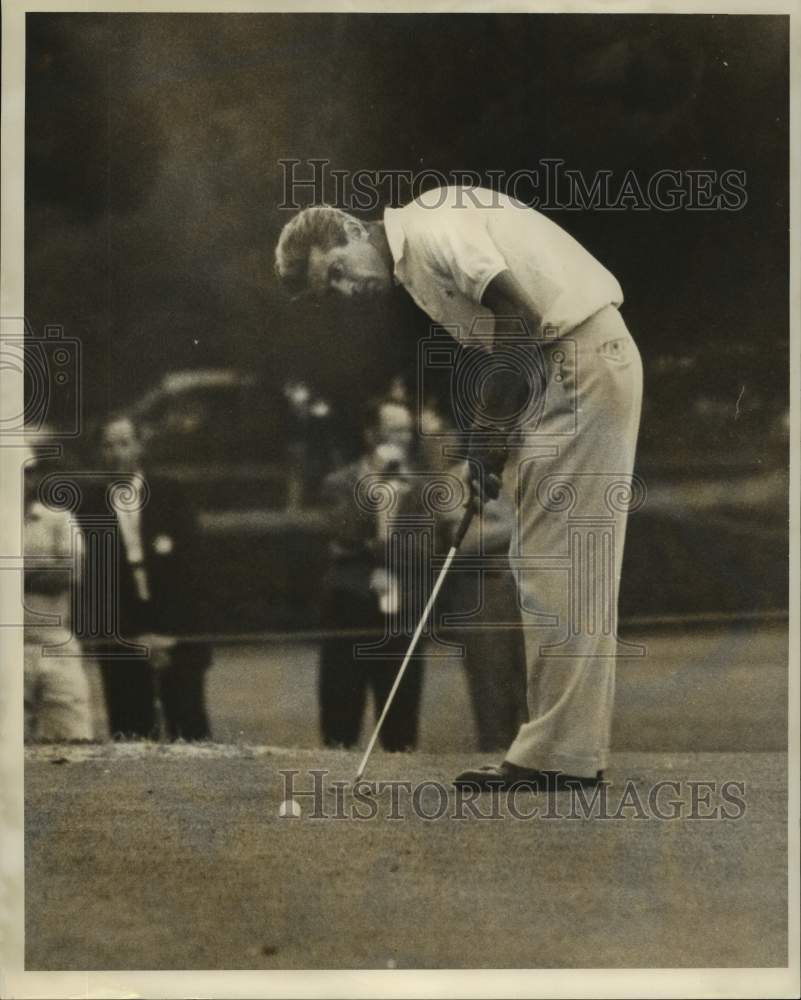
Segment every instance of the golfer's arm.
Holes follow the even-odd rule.
[[[504,334],[515,334],[518,327],[504,320],[522,320],[530,337],[536,337],[541,329],[542,319],[534,302],[510,272],[506,270],[497,275],[489,284],[482,298],[482,305],[491,310],[495,317],[495,339],[492,346],[493,351]],[[488,409],[496,413],[503,412],[506,405],[513,410],[515,402],[528,387],[524,372],[510,371],[504,365],[493,377],[486,387],[488,391]]]
[[[523,321],[530,336],[534,337],[538,335],[542,324],[542,318],[533,300],[509,270],[505,270],[498,274],[488,285],[482,298],[482,304],[492,312],[497,319],[519,319]]]

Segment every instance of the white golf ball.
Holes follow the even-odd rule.
[[[293,798],[282,802],[279,808],[279,817],[285,818],[285,817],[289,816],[297,818],[301,816],[301,809],[299,803]]]

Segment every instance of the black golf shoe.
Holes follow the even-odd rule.
[[[544,771],[529,769],[505,761],[498,765],[487,766],[477,769],[464,771],[455,778],[453,784],[457,787],[467,787],[482,790],[509,790],[521,788],[539,792],[559,791],[579,786],[584,787],[592,787],[603,781],[603,771],[598,771],[594,777],[568,775],[558,771]]]

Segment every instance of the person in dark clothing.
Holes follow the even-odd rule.
[[[199,578],[197,521],[194,508],[183,488],[171,479],[146,473],[143,468],[144,445],[133,421],[124,416],[109,418],[102,430],[102,462],[112,475],[103,475],[87,490],[78,517],[84,532],[88,557],[83,606],[96,622],[113,622],[116,635],[104,635],[94,644],[101,674],[110,734],[115,738],[158,738],[160,729],[157,706],[159,702],[167,739],[203,740],[211,736],[205,700],[205,677],[212,658],[210,646],[177,641],[175,636],[196,630],[199,619],[197,584]],[[98,544],[89,538],[100,526],[115,539],[113,555],[106,555],[105,566],[97,558]],[[136,655],[135,645],[146,647],[146,656]]]
[[[322,643],[319,676],[320,729],[326,746],[353,747],[359,738],[368,692],[372,691],[377,716],[382,711],[411,636],[396,623],[407,618],[413,596],[404,584],[408,572],[395,573],[387,561],[387,523],[381,513],[358,501],[360,484],[371,483],[394,493],[396,512],[414,501],[403,475],[409,471],[413,424],[412,415],[404,404],[387,399],[377,405],[367,435],[367,454],[326,478],[322,493],[331,521],[330,565],[325,582],[322,616],[323,627],[332,630],[375,630],[375,640],[345,635],[325,639]],[[386,751],[408,751],[417,745],[419,711],[423,677],[423,659],[412,660],[381,731],[381,744]],[[355,647],[378,641],[381,655],[372,655]]]

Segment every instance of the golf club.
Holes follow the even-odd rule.
[[[362,778],[369,758],[405,672],[418,642],[455,555],[469,528],[475,511],[471,502],[466,509],[445,560],[414,633],[407,651],[362,759],[355,779],[356,783]]]

